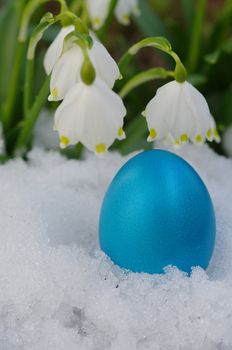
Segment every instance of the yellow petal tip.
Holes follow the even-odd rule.
[[[177,139],[175,140],[173,140],[173,145],[174,149],[180,149],[181,147],[181,141]]]
[[[146,112],[144,110],[141,114],[142,116],[146,118]]]
[[[219,143],[221,140],[220,136],[217,129],[215,128],[213,131],[213,133],[215,141]]]
[[[97,16],[93,19],[93,26],[97,29],[98,27],[99,29],[102,23],[101,18]]]
[[[130,23],[130,18],[128,14],[126,13],[124,13],[121,18],[122,18],[122,22],[126,25]]]
[[[188,142],[188,138],[189,139],[187,134],[182,134],[180,137],[181,144],[182,143],[184,144]]]
[[[104,144],[97,144],[95,148],[95,151],[97,155],[102,155],[106,152],[107,148],[106,150],[106,145]]]
[[[204,142],[203,141],[202,135],[199,134],[195,136],[195,142],[200,145]]]
[[[63,135],[60,137],[60,147],[63,149],[68,146],[70,142],[69,138]]]
[[[148,142],[151,142],[156,138],[157,134],[156,130],[153,128],[149,130],[151,131],[150,132],[149,135],[147,139]]]
[[[212,141],[213,139],[213,135],[212,130],[213,129],[209,128],[206,134],[207,139],[208,141]]]
[[[126,138],[125,132],[124,131],[122,127],[118,129],[117,139],[118,138],[120,140],[122,140]]]
[[[56,101],[58,98],[58,90],[55,86],[55,88],[53,88],[50,95],[48,99],[50,101]]]

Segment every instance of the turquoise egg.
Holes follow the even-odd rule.
[[[189,274],[192,267],[199,266],[206,269],[209,263],[214,249],[216,229],[214,211],[211,199],[206,187],[197,172],[182,158],[170,152],[162,150],[152,150],[140,153],[128,161],[117,173],[107,191],[101,209],[99,227],[99,235],[100,247],[110,258],[116,264],[123,268],[136,272],[163,273],[165,267],[170,265],[175,266]]]

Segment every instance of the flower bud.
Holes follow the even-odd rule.
[[[83,82],[87,85],[91,85],[94,81],[96,77],[96,72],[93,66],[93,65],[88,57],[85,57],[84,63],[82,64],[81,71],[81,78]]]

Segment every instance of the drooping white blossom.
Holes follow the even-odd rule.
[[[116,7],[115,12],[116,17],[121,24],[128,25],[130,22],[130,18],[131,14],[138,15],[139,13],[139,11],[138,0],[119,0]]]
[[[64,27],[61,29],[56,37],[49,47],[45,55],[44,62],[44,67],[47,75],[49,75],[51,72],[54,66],[61,55],[62,53],[64,39],[68,34],[74,30],[74,25],[69,25],[71,26]]]
[[[96,78],[92,85],[87,85],[82,82],[75,84],[68,93],[65,98],[56,111],[54,129],[59,132],[60,142],[61,149],[69,145],[73,145],[80,142],[90,150],[99,155],[103,155],[112,144],[116,138],[120,140],[125,138],[125,134],[123,130],[123,119],[126,114],[126,110],[120,97],[107,86],[103,81],[98,78]]]
[[[92,25],[95,30],[97,30],[102,27],[109,12],[110,0],[86,0],[87,2],[87,6],[89,13]],[[130,16],[133,14],[138,16],[139,12],[138,0],[118,0],[118,2],[115,9],[115,15],[117,19],[121,24],[128,25],[130,21]]]
[[[208,133],[208,140],[211,141],[216,141],[214,142],[220,143],[221,139],[221,138],[216,127],[216,124],[214,119],[212,115],[211,114],[211,119],[210,126],[211,124],[210,131],[211,131],[209,135]]]
[[[88,10],[92,25],[95,30],[97,30],[102,27],[102,26],[104,23],[107,16],[109,10],[110,0],[86,0],[87,2],[87,6]]]
[[[157,90],[157,94],[155,96],[148,104],[143,114],[146,118],[150,133],[147,141],[160,140],[168,137],[172,139],[175,145],[184,144],[190,140],[199,145],[205,142],[206,139],[210,141],[214,140],[219,141],[220,139],[216,129],[215,122],[210,113],[208,105],[203,95],[194,87],[186,81],[183,83],[178,83],[177,81],[173,81],[166,84]]]
[[[74,44],[71,48],[61,55],[54,67],[52,71],[51,79],[50,84],[50,89],[51,93],[49,97],[49,101],[55,101],[62,100],[73,85],[81,80],[80,75],[82,65],[84,61],[83,53],[81,49],[78,45]],[[114,60],[110,55],[104,46],[97,40],[93,40],[93,45],[91,49],[87,50],[90,59],[96,71],[96,75],[101,79],[111,88],[112,88],[115,82],[120,76],[119,68]]]
[[[58,101],[63,99],[65,95],[74,84],[78,81],[80,81],[80,71],[83,61],[83,55],[81,50],[79,46],[75,45],[70,49],[63,54],[61,56],[58,60],[54,67],[52,71],[50,83],[50,95],[48,98],[49,101]]]

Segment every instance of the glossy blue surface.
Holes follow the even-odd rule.
[[[172,153],[161,150],[151,150],[139,154],[131,159],[122,167],[113,180],[105,196],[100,214],[99,235],[100,245],[102,249],[112,260],[115,264],[135,272],[162,273],[166,265],[173,265],[189,273],[192,266],[207,267],[213,252],[215,241],[215,218],[213,206],[208,192],[202,180],[192,167],[184,160]]]

